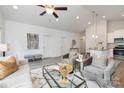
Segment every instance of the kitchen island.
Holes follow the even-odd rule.
[[[91,49],[90,50],[90,54],[92,57],[95,53],[96,54],[99,56],[103,56],[108,57],[109,53],[109,50],[105,49],[103,50]]]

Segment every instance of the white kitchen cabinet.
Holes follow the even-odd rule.
[[[114,38],[124,38],[124,29],[120,29],[122,30],[117,30],[113,32],[108,33],[107,39],[108,37],[107,41],[108,39],[108,43],[114,43]]]
[[[119,38],[120,37],[119,32],[120,31],[114,31],[114,38]]]
[[[108,43],[114,43],[114,33],[112,32],[110,33],[108,33]]]
[[[120,29],[122,30],[118,30],[114,31],[114,37],[117,38],[124,38],[124,29]]]

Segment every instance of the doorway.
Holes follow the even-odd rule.
[[[50,48],[51,44],[51,36],[49,35],[44,35],[43,38],[43,57],[46,58],[50,57],[51,56],[50,52],[51,54],[51,46]]]

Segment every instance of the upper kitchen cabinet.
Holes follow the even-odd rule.
[[[120,29],[122,30],[118,30],[114,31],[114,38],[124,38],[124,29]]]
[[[122,30],[117,30],[113,32],[108,33],[108,43],[114,43],[114,38],[124,38],[124,29],[120,29]]]

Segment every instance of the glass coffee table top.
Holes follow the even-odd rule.
[[[80,73],[81,72],[75,72],[71,74],[69,74],[67,78],[69,81],[67,84],[64,84],[60,83],[61,77],[61,75],[59,71],[59,65],[57,64],[53,65],[45,66],[43,68],[43,75],[47,82],[51,88],[87,88],[87,86],[86,82],[83,77]]]

